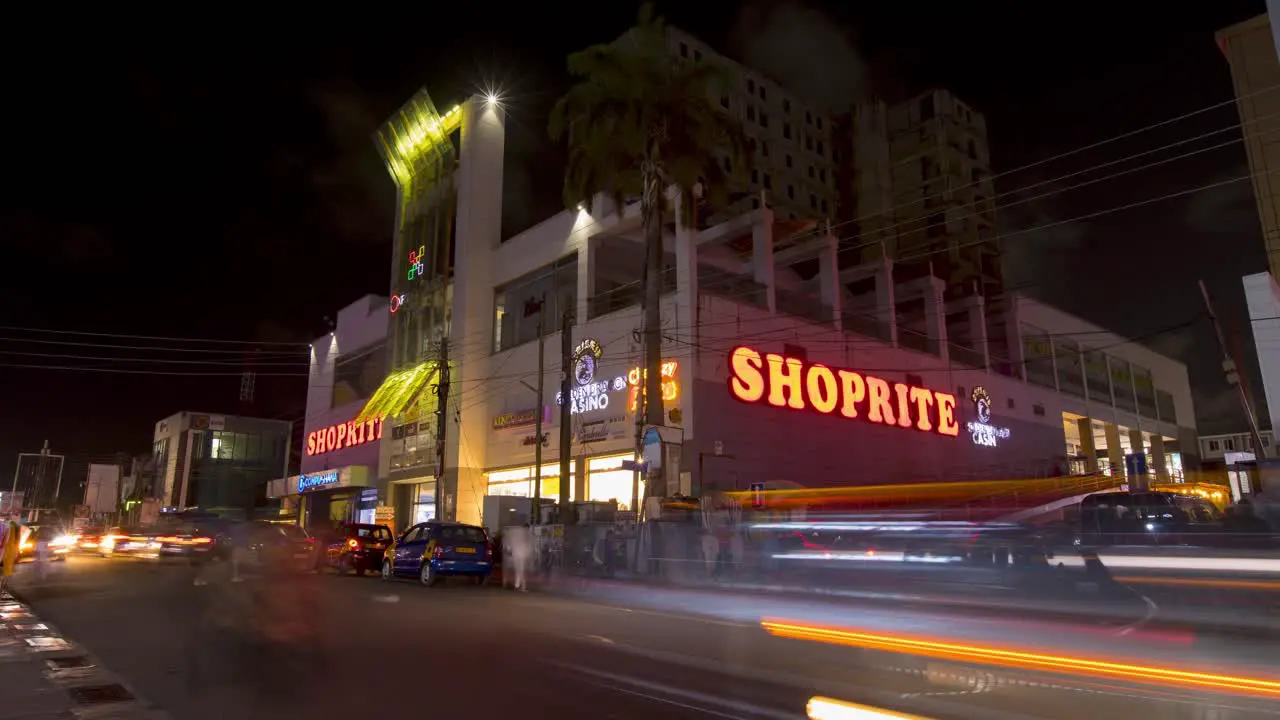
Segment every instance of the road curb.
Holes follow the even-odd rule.
[[[66,710],[56,716],[99,720],[171,720],[169,715],[144,698],[125,680],[108,669],[87,649],[61,634],[55,627],[43,620],[21,593],[10,589],[0,592],[0,639],[7,639],[11,647],[23,650],[6,661],[29,664],[50,687],[65,700]],[[44,692],[44,688],[32,688],[33,695]],[[30,717],[49,718],[48,712]]]

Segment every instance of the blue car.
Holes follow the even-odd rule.
[[[493,546],[483,527],[449,522],[430,521],[412,526],[395,539],[384,555],[382,566],[382,578],[385,582],[398,577],[416,577],[423,586],[436,586],[443,577],[460,576],[470,578],[478,584],[484,584],[493,568]]]

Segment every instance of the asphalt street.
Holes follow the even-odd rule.
[[[802,718],[807,700],[816,694],[937,719],[952,718],[1256,718],[1280,716],[1276,703],[1229,695],[1209,695],[1053,674],[998,669],[770,636],[758,624],[761,616],[798,617],[804,610],[783,599],[758,598],[752,604],[712,593],[668,593],[655,602],[656,591],[617,589],[573,596],[462,585],[426,589],[409,582],[385,584],[374,578],[309,575],[285,581],[249,580],[235,585],[218,576],[207,586],[195,586],[188,568],[139,560],[75,557],[39,585],[23,577],[14,586],[41,617],[93,652],[149,700],[180,718],[343,718],[371,713],[440,712],[486,718],[512,715],[599,718]],[[901,627],[923,632],[967,624],[963,616],[877,608],[866,615],[893,613]],[[264,645],[260,627],[266,627],[282,641]],[[738,607],[735,612],[698,613],[716,605]]]

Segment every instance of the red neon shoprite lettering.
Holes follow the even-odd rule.
[[[377,440],[382,437],[383,421],[380,417],[360,422],[353,420],[308,433],[306,443],[306,455],[312,456],[356,446]]]
[[[847,419],[863,418],[872,423],[902,427],[954,437],[959,434],[960,427],[955,415],[956,397],[952,394],[901,383],[892,383],[884,379],[844,369],[815,364],[773,353],[763,354],[749,347],[741,346],[733,350],[730,356],[729,392],[732,396],[745,403],[765,403],[777,407],[798,410],[809,410],[826,415],[837,413]]]

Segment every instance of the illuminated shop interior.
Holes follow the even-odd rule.
[[[1077,475],[1097,473],[1120,476],[1129,474],[1124,459],[1129,454],[1141,452],[1145,455],[1149,474],[1160,479],[1181,482],[1185,480],[1181,453],[1169,450],[1176,447],[1175,439],[1070,413],[1064,412],[1062,416],[1066,447],[1066,455],[1070,463],[1070,474]],[[1164,463],[1158,463],[1152,453],[1157,439],[1163,450]],[[1160,477],[1160,467],[1165,469],[1168,478]],[[1135,450],[1140,440],[1141,448]],[[1113,444],[1119,452],[1113,452]]]
[[[586,459],[586,501],[617,502],[619,510],[630,510],[634,471],[621,469],[623,462],[634,457],[632,452]],[[532,497],[535,473],[535,465],[524,467],[487,472],[488,495],[518,497]],[[541,498],[558,500],[560,489],[560,467],[558,461],[542,465]],[[571,503],[579,500],[576,493],[576,480],[582,460],[575,459],[570,463],[569,494]],[[644,480],[640,479],[639,494],[644,497]]]

